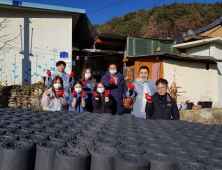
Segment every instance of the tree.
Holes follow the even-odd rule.
[[[9,44],[11,42],[15,40],[19,37],[20,34],[12,38],[11,35],[13,35],[8,33],[8,35],[5,30],[9,27],[9,24],[11,20],[10,18],[2,18],[2,20],[0,22],[0,55],[3,55],[8,52],[12,49],[14,49],[14,47]]]

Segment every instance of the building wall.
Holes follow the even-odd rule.
[[[187,54],[195,55],[210,56],[214,57],[221,60],[222,58],[222,45],[218,43],[211,43],[201,46],[199,46],[188,49],[187,50]],[[222,87],[222,63],[220,62],[217,63],[218,75],[218,87]],[[222,88],[218,88],[218,95],[219,97],[218,102],[219,106],[221,106],[222,108]]]
[[[222,37],[222,26],[220,25],[218,25],[218,26],[211,29],[199,35],[201,35],[201,36],[216,37]]]
[[[177,90],[180,92],[185,92],[183,93],[177,93],[179,94],[178,98],[178,102],[184,102],[188,100],[197,104],[198,101],[209,101],[209,100],[213,101],[213,107],[218,106],[218,86],[217,65],[215,64],[210,64],[209,66],[209,70],[206,70],[206,63],[196,62],[192,61],[168,60],[164,59],[164,78],[168,80],[169,82],[169,86],[173,83],[174,79],[174,75],[175,77],[175,81],[180,88]]]
[[[60,60],[68,61],[71,65],[72,51],[72,16],[69,14],[60,13],[56,12],[50,12],[19,9],[0,8],[0,23],[8,18],[5,28],[0,30],[0,48],[3,47],[0,51],[0,80],[2,85],[9,84],[7,85],[20,84],[28,84],[35,83],[41,80],[41,76],[46,76],[46,70],[51,69],[53,73],[56,70],[55,63]],[[60,59],[60,52],[64,52],[62,51],[68,52],[68,58],[64,59]],[[71,67],[65,71],[69,72],[71,71]]]

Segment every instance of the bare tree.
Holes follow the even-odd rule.
[[[3,18],[1,22],[0,20],[0,55],[3,55],[8,52],[12,49],[14,49],[14,47],[12,45],[8,44],[18,38],[20,34],[12,38],[9,36],[13,34],[5,34],[5,28],[6,30],[9,26],[9,24],[11,20],[11,18]]]

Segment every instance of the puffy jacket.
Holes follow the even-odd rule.
[[[119,72],[118,71],[118,76],[117,85],[115,84],[110,84],[110,74],[108,70],[104,75],[101,80],[105,85],[107,89],[109,89],[111,94],[114,98],[112,110],[112,114],[121,115],[123,114],[124,110],[123,96],[124,94],[126,99],[127,98],[126,94],[127,90],[127,86],[125,82],[124,75]]]
[[[150,103],[147,102],[146,104],[146,108],[145,110],[147,115],[149,115],[150,119],[154,119],[154,120],[158,119],[171,120],[173,119],[174,120],[180,119],[180,117],[178,109],[176,102],[168,93],[163,97],[162,101],[160,101],[160,95],[156,92],[152,97],[152,102]]]

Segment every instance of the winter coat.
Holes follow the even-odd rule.
[[[71,111],[83,112],[86,111],[86,110],[87,109],[82,107],[82,102],[81,93],[77,93],[77,100],[76,107],[73,108],[72,105],[72,101],[73,103],[74,98],[72,94],[72,92],[69,96],[69,98],[67,102],[68,106],[69,104],[70,110]],[[87,106],[88,103],[88,97],[87,96],[84,98]]]
[[[85,80],[86,85],[87,86],[82,89],[87,93],[88,99],[88,103],[86,107],[86,110],[90,112],[94,111],[93,110],[92,99],[93,93],[95,89],[97,83],[90,80]]]
[[[126,94],[127,90],[127,86],[125,82],[124,75],[123,75],[119,72],[118,71],[118,76],[117,85],[115,84],[110,84],[110,76],[111,78],[109,71],[107,71],[104,76],[103,76],[101,80],[105,85],[107,89],[109,89],[111,94],[114,98],[112,110],[112,114],[121,115],[124,113],[124,105],[123,100],[123,96],[124,94],[126,99],[127,98]]]
[[[150,81],[150,79],[146,79],[148,80],[144,83],[144,81],[141,81],[140,78],[137,78],[135,82],[132,83],[135,87],[133,91],[133,95],[132,93],[131,97],[128,89],[127,94],[128,98],[134,98],[133,105],[133,113],[135,116],[136,117],[146,118],[145,108],[146,104],[145,93],[149,93],[152,97],[156,91],[156,86],[154,82]]]
[[[69,79],[71,78],[69,78],[69,74],[68,74],[65,72],[64,72],[61,74],[57,72],[55,72],[51,74],[51,77],[46,76],[46,78],[45,85],[49,87],[51,87],[52,83],[52,79],[53,80],[55,76],[60,76],[62,78],[63,82],[64,89],[67,91],[69,91],[69,88],[73,87],[74,83],[74,78]]]
[[[66,91],[65,90],[62,98],[61,96],[58,100],[52,90],[52,88],[50,88],[51,89],[48,89],[49,94],[50,92],[50,102],[48,106],[47,103],[47,97],[45,93],[43,93],[42,99],[41,101],[42,105],[46,106],[46,109],[44,110],[55,111],[67,111],[67,104],[66,100],[68,99],[68,92]]]
[[[174,120],[180,119],[180,117],[178,109],[176,102],[168,93],[163,97],[162,101],[160,101],[160,95],[157,93],[155,93],[152,97],[152,102],[150,103],[147,102],[146,105],[146,114],[149,115],[150,119],[154,119],[154,120],[158,119],[171,120],[173,119]]]
[[[105,102],[105,96],[101,96],[100,95],[99,100],[96,100],[94,96],[92,97],[93,113],[108,113],[112,114],[112,107],[114,99],[113,96],[110,95],[109,98],[109,102]]]

